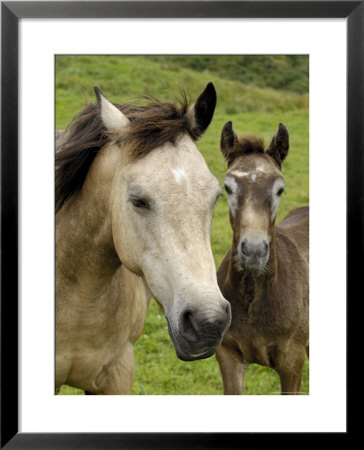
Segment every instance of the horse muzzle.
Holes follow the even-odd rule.
[[[265,267],[268,261],[269,257],[269,244],[267,236],[265,234],[257,233],[245,233],[241,238],[238,245],[238,252],[240,259],[241,266],[246,269],[252,271],[262,271]]]
[[[178,358],[184,361],[190,361],[207,358],[213,355],[221,341],[231,322],[231,308],[229,303],[224,299],[220,308],[212,313],[208,314],[204,308],[197,308],[193,306],[187,306],[179,313],[176,326],[174,326],[173,321],[169,320],[167,316],[168,330],[176,351]]]

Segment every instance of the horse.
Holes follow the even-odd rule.
[[[153,295],[164,310],[170,336],[178,358],[185,361],[207,358],[214,354],[231,320],[230,304],[223,297],[217,284],[216,269],[211,249],[210,229],[214,205],[221,193],[220,183],[211,172],[196,145],[197,140],[211,123],[216,103],[216,92],[213,83],[209,83],[191,107],[185,97],[170,104],[151,97],[142,105],[112,104],[96,86],[95,91],[97,102],[86,105],[56,140],[56,175],[55,194],[56,216],[56,374],[55,379],[56,391],[63,383],[97,395],[130,394],[134,375],[134,345],[141,334],[150,300]]]
[[[231,303],[232,323],[216,353],[223,381],[224,395],[242,395],[244,386],[244,375],[251,362],[272,368],[279,374],[282,394],[299,394],[305,353],[309,351],[309,207],[302,207],[291,211],[279,224],[275,225],[276,214],[280,198],[285,189],[285,183],[281,171],[281,166],[289,151],[289,134],[285,125],[280,124],[269,146],[265,148],[262,140],[254,136],[237,137],[229,120],[223,128],[221,136],[221,149],[228,167],[224,181],[224,187],[227,194],[230,221],[233,232],[232,244],[217,271],[218,284],[224,297]]]

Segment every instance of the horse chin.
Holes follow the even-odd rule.
[[[262,268],[254,266],[242,265],[243,268],[248,272],[254,275],[258,275],[263,272],[264,268],[264,267]]]
[[[168,329],[169,334],[175,349],[178,358],[183,361],[193,361],[201,359],[205,359],[211,357],[216,351],[217,346],[207,348],[197,349],[186,349],[186,345],[182,342],[180,337],[176,334],[171,326],[167,317],[166,316],[167,321]]]
[[[209,357],[213,356],[216,350],[217,349],[214,349],[197,354],[189,353],[187,353],[175,347],[177,356],[180,360],[185,361],[192,361],[209,358]]]
[[[253,274],[257,274],[263,273],[266,267],[267,263],[267,261],[262,261],[264,262],[258,261],[252,262],[248,262],[242,259],[240,263],[242,268],[249,272]]]

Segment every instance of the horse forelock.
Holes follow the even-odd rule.
[[[81,190],[92,162],[102,147],[112,142],[125,148],[128,161],[132,162],[146,155],[154,149],[163,145],[168,142],[175,143],[180,136],[187,133],[195,140],[199,136],[195,136],[187,118],[188,102],[186,96],[183,92],[180,99],[173,103],[161,102],[152,97],[143,97],[148,102],[144,105],[114,104],[117,108],[127,116],[130,121],[129,125],[116,136],[109,135],[102,122],[98,104],[89,104],[73,119],[56,145],[55,165],[56,169],[55,196],[56,212],[76,193]]]
[[[227,157],[229,166],[237,157],[247,154],[261,154],[265,152],[264,146],[264,142],[262,138],[252,135],[245,135],[236,140],[233,146],[229,151]]]
[[[146,106],[122,105],[117,105],[122,112],[127,116],[130,121],[129,125],[120,131],[120,134],[116,142],[119,145],[126,145],[127,157],[130,162],[140,159],[154,149],[162,146],[168,142],[174,144],[180,136],[187,133],[195,140],[199,136],[195,136],[191,127],[187,116],[188,104],[187,98],[184,94],[182,99],[173,104],[160,102],[152,97],[144,97],[147,101]]]

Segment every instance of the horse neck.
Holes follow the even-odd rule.
[[[81,191],[65,204],[57,214],[56,221],[56,250],[57,264],[62,266],[63,272],[72,273],[74,277],[84,274],[105,277],[112,276],[115,271],[121,264],[114,247],[112,233],[110,195],[113,178],[113,174],[110,170],[113,164],[106,161],[110,155],[104,153],[97,156],[89,171]],[[115,164],[113,170],[115,173]]]

